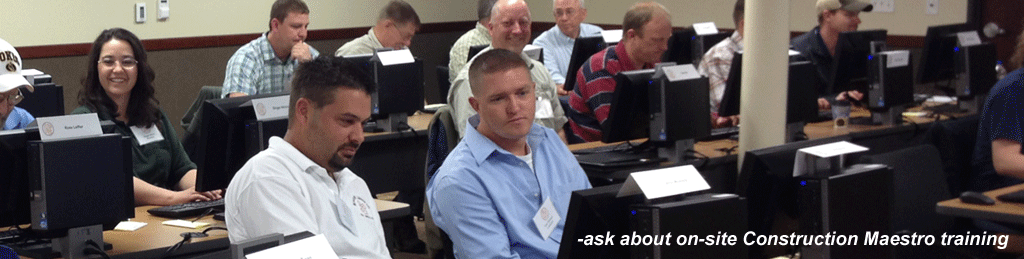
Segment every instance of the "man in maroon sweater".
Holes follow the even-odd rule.
[[[624,19],[622,40],[615,46],[607,48],[590,57],[576,74],[576,85],[570,96],[570,109],[568,113],[572,129],[572,136],[567,136],[571,142],[585,142],[598,141],[602,139],[601,126],[607,119],[614,90],[617,85],[613,77],[618,72],[650,68],[661,59],[663,52],[667,50],[667,42],[672,33],[671,16],[664,6],[655,2],[644,2],[633,5],[627,12]]]

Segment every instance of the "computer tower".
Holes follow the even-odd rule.
[[[269,139],[274,136],[281,137],[287,132],[288,122],[288,118],[279,118],[281,119],[263,120],[265,121],[253,120],[249,120],[245,122],[245,135],[246,157],[250,158],[269,147]]]
[[[963,98],[972,98],[979,95],[986,94],[996,81],[995,69],[996,59],[996,52],[994,44],[990,43],[986,43],[977,45],[965,47],[959,47],[955,57],[956,61],[957,76],[956,87],[956,96]],[[980,102],[984,103],[984,98]]]
[[[650,84],[649,94],[650,132],[649,139],[658,142],[673,142],[677,140],[696,139],[710,135],[709,90],[708,78],[704,77],[673,82],[664,77],[653,79],[655,84]]]
[[[798,206],[800,213],[800,234],[809,235],[854,235],[862,237],[869,232],[876,232],[880,235],[892,235],[891,224],[893,200],[893,169],[884,165],[872,165],[857,164],[836,175],[798,177]],[[803,258],[822,258],[829,259],[852,258],[893,258],[892,246],[866,246],[863,241],[855,245],[805,246],[801,248]]]
[[[423,61],[418,59],[411,63],[395,64],[385,66],[375,57],[373,61],[373,76],[377,89],[371,96],[371,112],[378,125],[386,131],[400,131],[399,125],[407,124],[407,115],[422,109],[424,104],[423,67]]]
[[[909,104],[913,103],[912,64],[909,62],[913,59],[908,50],[905,56],[898,56],[896,52],[883,52],[875,54],[868,63],[868,75],[870,88],[867,95],[868,99],[867,106],[874,110],[884,110],[894,106]],[[907,58],[905,65],[897,66],[888,66],[889,62],[895,58]]]
[[[134,202],[133,177],[131,154],[131,140],[118,134],[104,134],[99,136],[47,141],[29,141],[27,147],[28,155],[28,168],[31,197],[30,202],[32,229],[47,236],[59,236],[66,235],[66,229],[94,225],[103,225],[105,229],[111,229],[119,222],[134,216]]]
[[[669,233],[673,235],[669,239],[670,245],[637,245],[631,247],[631,258],[657,259],[662,258],[747,258],[749,248],[738,239],[735,245],[724,244],[706,245],[707,236],[718,236],[723,234],[741,237],[748,231],[747,206],[746,200],[735,195],[729,194],[703,194],[684,198],[682,201],[677,201],[648,204],[637,204],[630,207],[636,213],[631,213],[629,223],[632,231],[637,235],[663,236]],[[702,243],[696,244],[679,245],[679,236],[697,235]]]

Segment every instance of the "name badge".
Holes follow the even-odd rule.
[[[549,196],[542,205],[538,211],[533,218],[533,220],[539,232],[544,240],[548,239],[553,231],[557,224],[561,219],[560,215],[554,207]]]
[[[281,96],[255,99],[252,100],[255,115],[258,121],[263,121],[283,118],[287,118],[289,110],[289,100],[290,96],[286,95]]]
[[[87,114],[67,115],[62,116],[44,117],[37,118],[37,122],[39,126],[40,140],[44,141],[92,136],[97,136],[102,134],[102,130],[100,126],[98,117],[96,113],[91,113]]]
[[[164,140],[161,133],[158,128],[154,125],[156,124],[146,127],[130,126],[132,132],[140,146],[155,142]]]
[[[550,102],[542,97],[538,96],[535,105],[535,117],[538,119],[548,119],[554,117],[553,112],[553,108]]]

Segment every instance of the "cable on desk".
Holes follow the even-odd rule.
[[[102,246],[101,246],[94,241],[92,240],[87,240],[86,243],[88,246],[83,249],[84,253],[84,254],[91,255],[98,255],[102,257],[103,258],[110,259],[110,256],[103,250]]]
[[[208,215],[213,212],[215,208],[211,207],[206,210],[201,214],[190,222],[194,222],[193,223],[202,218]]]
[[[726,156],[730,155],[737,150],[739,146],[738,145],[734,145],[734,146],[727,148],[719,148],[715,150],[722,152],[726,154]]]
[[[710,159],[708,156],[699,152],[694,149],[689,149],[684,152],[688,153],[692,153],[694,155],[688,155],[684,156],[684,158],[689,159],[697,159],[701,161],[699,165],[696,166],[697,169],[704,169],[705,166],[709,163]]]
[[[403,131],[408,130],[414,135],[412,136],[419,136],[419,135],[415,129],[410,125],[406,122],[400,122],[398,126],[398,131],[400,135]]]
[[[202,231],[203,234],[208,234],[209,231],[214,230],[221,230],[226,231],[228,230],[224,227],[214,226],[212,226],[207,228]]]
[[[185,243],[191,241],[192,235],[183,235],[183,239],[174,245],[168,248],[163,255],[158,258],[168,258],[174,251],[178,249]]]

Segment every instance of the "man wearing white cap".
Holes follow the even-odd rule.
[[[816,65],[820,80],[823,84],[819,85],[819,95],[823,97],[830,94],[823,86],[827,86],[829,81],[828,75],[832,74],[835,51],[839,34],[843,32],[856,31],[861,21],[859,17],[860,12],[870,12],[873,8],[872,4],[854,0],[818,0],[816,4],[819,26],[804,34],[792,39],[791,43],[792,47],[810,60]],[[819,107],[823,109],[830,107],[825,98],[819,98]],[[862,96],[859,92],[851,91],[852,97],[859,100]]]
[[[4,40],[0,39],[0,66],[2,66],[2,70],[0,70],[0,121],[4,121],[3,130],[19,129],[24,127],[36,119],[25,110],[14,106],[24,98],[20,91],[20,87],[24,87],[31,91],[35,90],[21,74],[22,66],[22,61],[19,54],[14,47]]]

